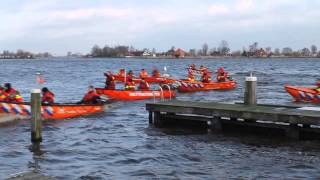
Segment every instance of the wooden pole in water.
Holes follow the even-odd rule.
[[[31,92],[31,130],[31,141],[34,142],[40,142],[42,141],[41,128],[42,124],[41,123],[41,110],[40,89],[33,89]]]
[[[249,105],[256,105],[257,103],[256,91],[257,83],[257,77],[253,76],[252,75],[251,73],[249,77],[246,77],[245,89],[244,100],[244,104]]]

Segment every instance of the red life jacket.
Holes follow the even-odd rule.
[[[207,83],[209,83],[211,81],[211,77],[209,75],[205,74],[204,74],[201,79],[202,79],[202,82]]]
[[[8,89],[4,91],[5,99],[3,100],[10,102],[16,102],[16,99],[14,94],[18,93],[17,92],[15,89],[11,88],[9,89]]]
[[[222,73],[218,73],[217,77],[217,81],[219,82],[223,82],[226,81],[227,77],[228,77],[228,73],[226,72],[220,72]]]
[[[135,90],[135,83],[132,81],[131,83],[130,81],[126,83],[125,86],[125,90]]]
[[[149,84],[145,81],[141,81],[138,88],[140,90],[149,90],[150,88]]]
[[[95,99],[100,97],[101,96],[94,91],[90,91],[86,93],[82,100],[82,103],[86,104],[90,104],[94,103],[94,101]]]
[[[140,72],[140,78],[144,78],[148,77],[148,75],[147,71],[144,70]]]
[[[54,96],[55,96],[52,92],[48,91],[44,93],[42,97],[41,102],[44,103],[53,104],[54,102]]]
[[[116,85],[114,79],[115,81],[115,77],[113,75],[105,74],[106,78],[107,77],[105,85],[105,88],[110,90],[114,90]]]

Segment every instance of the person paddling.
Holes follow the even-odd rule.
[[[159,78],[161,75],[158,69],[154,67],[152,71],[152,77]]]
[[[115,90],[116,86],[115,82],[115,78],[113,74],[109,71],[109,72],[103,74],[106,76],[105,89],[111,90]]]
[[[142,78],[139,84],[138,89],[141,90],[150,90],[150,86],[149,85],[144,79],[145,78]]]
[[[135,90],[135,84],[132,79],[128,79],[128,80],[125,85],[125,90]]]
[[[41,103],[46,104],[54,104],[54,100],[55,96],[54,93],[51,92],[47,87],[43,87],[42,90],[42,92]]]
[[[80,102],[78,103],[81,104],[97,104],[101,102],[101,98],[99,94],[97,94],[94,87],[93,86],[89,86],[88,91],[84,96]]]
[[[4,101],[11,102],[23,102],[23,99],[18,91],[13,88],[12,87],[10,83],[5,83],[4,85],[5,89],[3,93],[4,97],[5,95]]]
[[[228,77],[228,73],[224,71],[224,70],[222,67],[218,69],[217,74],[217,81],[220,82],[225,82],[226,81]]]
[[[207,83],[211,82],[211,78],[209,74],[206,72],[205,71],[202,75],[201,80],[203,83]]]
[[[147,71],[145,69],[141,69],[140,74],[139,73],[140,78],[147,78],[149,76]]]
[[[188,71],[188,80],[191,81],[195,81],[195,77],[191,71]]]

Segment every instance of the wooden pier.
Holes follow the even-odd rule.
[[[269,105],[262,105],[232,104],[209,102],[172,101],[166,102],[150,103],[146,104],[146,108],[149,113],[149,123],[153,124],[157,127],[163,127],[169,125],[175,125],[179,126],[189,124],[193,127],[198,126],[210,129],[214,131],[236,131],[241,130],[247,132],[265,133],[269,135],[278,134],[279,133],[291,138],[298,139],[320,139],[320,108],[304,108],[293,106]]]

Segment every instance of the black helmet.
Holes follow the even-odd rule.
[[[48,92],[49,91],[47,87],[43,87],[42,90],[42,92]]]

